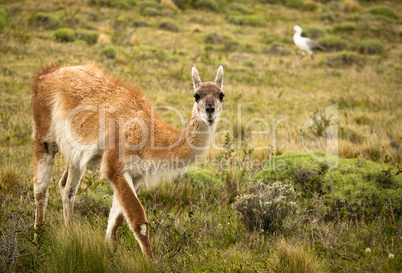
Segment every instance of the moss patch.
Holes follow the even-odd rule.
[[[357,48],[358,52],[364,54],[379,54],[383,52],[383,47],[382,43],[377,40],[363,40],[358,43]]]
[[[367,218],[374,218],[381,213],[387,213],[392,209],[395,215],[401,215],[402,209],[402,176],[397,168],[384,164],[379,164],[368,160],[356,159],[338,159],[339,167],[332,169],[325,164],[317,161],[312,157],[305,153],[289,153],[272,158],[266,165],[264,169],[256,175],[255,180],[263,181],[267,183],[272,183],[276,181],[281,181],[285,183],[289,181],[296,183],[296,188],[305,196],[313,195],[315,193],[319,193],[326,203],[326,219],[332,219],[338,217],[348,217],[356,219]]]
[[[319,44],[325,47],[331,51],[339,51],[348,49],[349,46],[349,42],[342,38],[335,36],[327,36],[322,38],[317,41]]]

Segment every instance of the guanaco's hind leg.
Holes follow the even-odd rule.
[[[85,170],[81,170],[75,166],[69,161],[66,166],[66,169],[59,183],[60,188],[62,197],[63,208],[63,212],[65,224],[67,227],[71,224],[73,217],[73,213],[75,197],[77,192],[78,186]]]
[[[48,199],[48,189],[54,162],[54,157],[58,150],[57,145],[53,143],[39,141],[35,141],[33,145],[34,145],[34,170],[35,174],[34,179],[34,196],[36,208],[35,217],[35,228],[38,228],[44,219],[44,215],[46,210]]]

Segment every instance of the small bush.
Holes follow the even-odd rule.
[[[289,244],[285,240],[281,240],[277,246],[277,248],[270,259],[269,262],[274,273],[290,272],[307,273],[322,273],[329,272],[325,264],[311,253],[305,250],[302,246]]]
[[[313,1],[308,0],[304,2],[304,10],[310,11],[314,11],[318,9],[318,5]]]
[[[144,1],[139,4],[140,13],[145,16],[158,16],[162,15],[162,5],[154,1]]]
[[[161,29],[173,32],[179,32],[179,28],[178,27],[174,22],[170,21],[164,21],[159,24],[159,29]]]
[[[361,8],[361,7],[358,2],[351,0],[347,0],[343,2],[343,10],[346,12],[356,12],[360,10]]]
[[[79,30],[75,32],[75,37],[76,35],[77,39],[85,41],[87,44],[92,45],[97,43],[100,34],[98,33],[100,32],[89,30]]]
[[[117,54],[118,54],[119,50],[117,47],[113,46],[110,46],[103,48],[100,53],[102,55],[108,58],[112,59],[116,58]]]
[[[331,12],[325,12],[327,13],[323,13],[320,17],[320,20],[324,21],[333,22],[335,21],[335,15]]]
[[[53,39],[59,42],[74,42],[76,39],[75,31],[71,29],[67,28],[62,28],[55,31],[55,33],[53,35]]]
[[[180,11],[180,10],[175,4],[172,0],[162,0],[161,3],[161,5],[164,9],[172,11],[175,13],[179,13]]]
[[[380,5],[372,7],[368,10],[371,14],[375,15],[379,15],[390,18],[394,19],[398,19],[398,16],[392,8],[388,6],[384,5]]]
[[[229,40],[224,43],[224,47],[223,50],[227,52],[242,51],[244,50],[243,46],[238,42],[233,40]]]
[[[58,11],[60,12],[52,13],[40,12],[30,17],[28,20],[29,25],[32,25],[38,27],[43,27],[46,29],[56,29],[61,27],[62,25],[61,19],[64,14],[64,11]]]
[[[204,42],[207,44],[221,44],[223,41],[223,37],[216,33],[211,33],[209,34],[204,38]]]
[[[318,27],[312,26],[308,26],[304,28],[303,29],[303,35],[312,39],[317,39],[323,37],[325,35],[325,31]]]
[[[198,0],[195,4],[196,8],[203,10],[208,10],[216,12],[218,12],[220,7],[218,2],[214,0]]]
[[[358,54],[357,54],[353,52],[344,51],[332,54],[326,56],[326,64],[331,67],[339,67],[355,65],[361,65],[362,61]]]
[[[231,11],[235,11],[241,14],[245,15],[252,14],[253,12],[249,10],[249,9],[242,5],[238,3],[231,3],[228,7],[228,11],[231,12]]]
[[[286,7],[295,9],[304,10],[305,8],[305,4],[303,0],[285,0],[285,4],[284,4]]]
[[[135,0],[90,0],[89,4],[93,5],[106,6],[106,7],[117,8],[126,9],[131,7],[135,5]]]
[[[228,16],[228,21],[233,24],[238,25],[258,26],[263,26],[267,23],[266,22],[263,18],[258,15],[247,15],[236,14]]]
[[[136,27],[146,27],[148,26],[148,22],[144,20],[134,20],[132,23],[133,26]]]
[[[318,40],[317,42],[321,45],[325,47],[329,50],[334,51],[339,51],[347,49],[349,47],[349,43],[345,40],[339,37],[335,36],[327,36]]]
[[[364,54],[379,54],[383,52],[383,47],[382,43],[376,40],[363,40],[358,43],[357,48],[358,52]]]
[[[283,184],[279,182],[275,182],[270,186],[259,181],[254,187],[253,185],[247,190],[251,192],[239,197],[234,204],[234,208],[241,213],[241,221],[249,231],[260,231],[275,232],[283,229],[283,223],[287,216],[295,212],[297,207],[294,201],[295,197],[295,192],[293,186],[289,184]]]
[[[264,52],[271,54],[280,56],[284,56],[289,54],[289,52],[284,44],[277,43],[273,43],[273,44],[268,50],[264,50]]]
[[[4,12],[0,10],[0,29],[5,27],[7,23],[7,19],[5,14]]]
[[[357,29],[357,25],[355,23],[351,22],[345,22],[339,25],[334,28],[334,32],[338,33],[341,32],[352,32]]]
[[[281,37],[280,39],[279,35],[273,33],[269,33],[263,32],[263,34],[262,43],[270,45],[269,44],[275,43],[281,40]]]

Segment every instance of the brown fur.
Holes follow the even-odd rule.
[[[92,65],[69,67],[61,67],[57,65],[45,66],[32,80],[32,104],[34,123],[34,158],[35,176],[34,180],[36,211],[36,227],[43,220],[47,202],[47,189],[55,154],[59,149],[68,159],[66,169],[59,183],[62,194],[64,215],[67,226],[72,219],[75,195],[81,177],[87,164],[100,164],[102,177],[107,178],[112,184],[118,203],[124,211],[124,218],[121,213],[111,214],[110,223],[112,240],[125,218],[133,231],[144,252],[150,258],[152,254],[148,234],[148,224],[144,209],[136,195],[141,185],[141,173],[132,173],[127,164],[133,154],[143,160],[183,160],[187,163],[194,161],[196,156],[202,154],[204,150],[197,150],[193,147],[203,147],[209,144],[209,135],[196,133],[209,129],[208,125],[197,116],[206,107],[216,108],[219,113],[208,114],[208,120],[213,123],[214,119],[220,115],[221,107],[219,96],[223,94],[221,87],[223,76],[222,67],[218,72],[216,83],[201,83],[197,72],[193,70],[193,79],[197,94],[202,97],[193,107],[193,116],[183,130],[179,131],[164,123],[159,116],[151,112],[151,105],[142,94],[139,87],[126,85],[114,78],[104,74]],[[105,115],[104,125],[105,133],[104,146],[97,145],[88,152],[70,145],[66,137],[66,123],[72,116],[71,125],[73,137],[82,145],[96,145],[102,136],[99,132],[101,110]],[[154,147],[167,147],[177,142],[176,146],[163,150],[153,149],[150,136],[143,133],[150,134],[152,121],[154,125]],[[133,118],[138,118],[141,122],[125,123]],[[82,111],[74,112],[81,107],[89,107]],[[132,178],[133,185],[129,184]]]

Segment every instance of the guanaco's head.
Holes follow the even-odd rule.
[[[218,69],[216,77],[214,82],[208,82],[202,83],[199,76],[198,72],[194,66],[192,69],[192,75],[194,87],[194,92],[195,104],[193,110],[198,117],[207,121],[211,126],[219,118],[222,110],[222,105],[223,99],[225,95],[222,88],[223,82],[223,68],[221,65]]]

